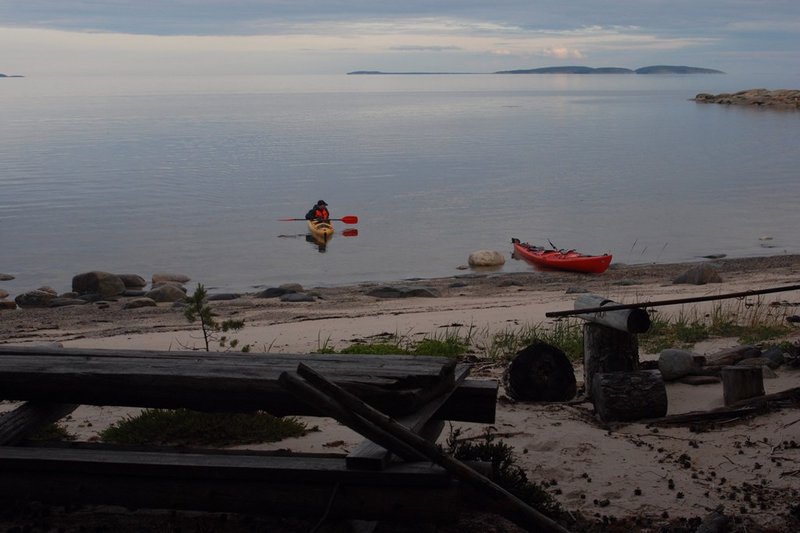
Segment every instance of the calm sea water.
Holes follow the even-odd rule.
[[[474,249],[496,249],[510,255],[502,271],[531,270],[528,264],[510,259],[511,237],[589,252],[612,252],[617,263],[645,263],[693,260],[710,253],[744,256],[800,252],[797,206],[800,195],[800,113],[700,105],[688,100],[697,93],[731,91],[757,87],[797,88],[800,81],[718,76],[339,76],[146,79],[0,79],[0,270],[17,278],[0,286],[13,294],[45,285],[69,291],[72,275],[89,270],[138,273],[147,278],[157,271],[182,272],[216,290],[246,291],[256,286],[298,282],[309,286],[454,275]],[[320,197],[329,203],[333,216],[358,215],[358,237],[335,236],[323,254],[305,239],[304,222],[279,222],[279,218],[302,216]]]

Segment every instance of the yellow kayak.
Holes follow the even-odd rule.
[[[308,224],[309,231],[315,239],[324,243],[328,241],[332,236],[334,232],[334,228],[330,222],[319,222],[309,219]]]

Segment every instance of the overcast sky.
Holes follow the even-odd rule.
[[[363,0],[0,0],[0,72],[8,74],[207,74],[328,74],[355,70],[480,72],[559,65],[615,66],[633,68],[657,64],[686,65],[720,69],[729,73],[800,71],[800,0],[397,0],[389,1]]]

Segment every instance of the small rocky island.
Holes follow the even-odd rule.
[[[501,71],[495,73],[500,74],[725,74],[721,71],[712,69],[686,66],[658,65],[637,68],[636,70],[618,67],[607,67],[595,68],[583,66],[565,66],[549,67],[517,70]]]
[[[697,94],[693,100],[699,103],[710,103],[730,105],[740,105],[762,107],[768,107],[786,109],[800,109],[800,90],[770,90],[761,88],[759,89],[751,89],[733,93],[721,93],[716,95],[705,93]]]
[[[660,65],[655,65],[634,69],[619,67],[602,67],[596,68],[584,66],[560,66],[499,71],[492,74],[619,74],[724,74],[724,72],[712,69],[686,66]],[[388,72],[372,70],[360,70],[346,73],[350,75],[397,75],[406,74],[410,75],[429,74],[470,74],[459,72]]]

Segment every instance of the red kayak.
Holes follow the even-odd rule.
[[[549,249],[520,242],[518,239],[512,238],[512,242],[514,246],[514,255],[527,260],[539,266],[555,269],[586,273],[602,273],[606,271],[612,261],[612,255],[608,254],[598,255],[587,255],[571,250],[561,250]]]

